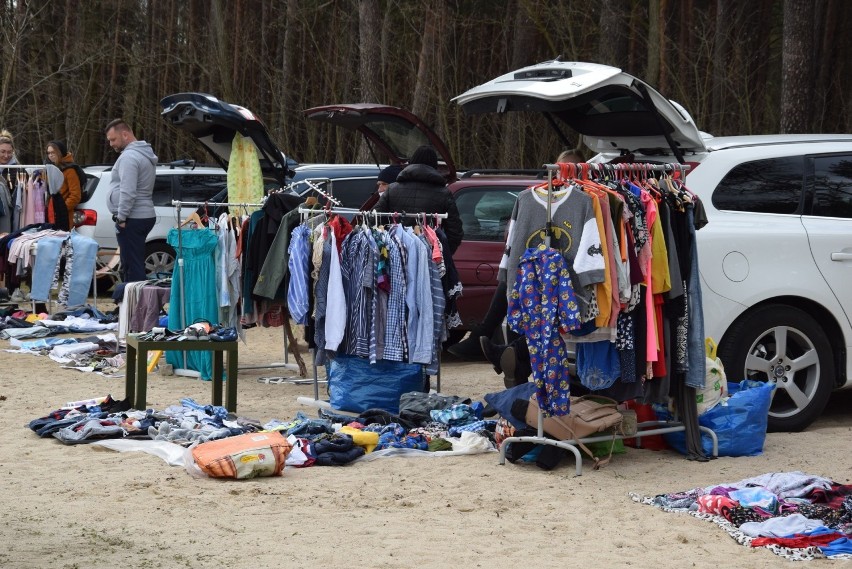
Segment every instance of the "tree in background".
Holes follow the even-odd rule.
[[[852,21],[852,3],[841,0],[679,0],[604,0],[592,3],[575,0],[432,0],[416,3],[399,0],[337,0],[321,3],[289,0],[0,0],[0,126],[13,131],[23,161],[41,161],[45,143],[63,138],[82,163],[111,162],[115,157],[103,140],[103,126],[111,119],[122,115],[165,161],[185,156],[210,161],[193,139],[174,130],[160,116],[159,99],[175,92],[202,91],[253,110],[266,123],[274,139],[287,154],[306,162],[354,161],[367,159],[356,135],[304,120],[303,109],[328,103],[377,102],[415,110],[446,139],[457,163],[466,167],[536,167],[565,145],[540,116],[465,116],[451,99],[469,88],[521,66],[552,59],[600,62],[618,66],[656,87],[689,110],[699,127],[718,135],[788,131],[851,132],[852,37],[844,32]]]

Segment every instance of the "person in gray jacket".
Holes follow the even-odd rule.
[[[145,257],[145,244],[148,233],[154,228],[156,217],[152,197],[156,174],[157,158],[150,144],[142,140],[137,140],[129,125],[122,119],[115,119],[108,124],[105,130],[106,137],[112,149],[120,154],[113,167],[110,180],[110,192],[108,198],[108,206],[113,218],[120,254],[122,278],[124,282],[140,281],[147,278],[144,261]]]

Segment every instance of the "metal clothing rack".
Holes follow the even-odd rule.
[[[405,218],[425,220],[436,219],[446,219],[449,215],[445,213],[421,213],[399,212],[388,212],[366,211],[355,208],[336,207],[328,208],[308,208],[299,206],[299,213],[310,213],[317,214],[324,213],[361,215],[367,218],[372,217],[389,217],[393,219],[400,218]]]
[[[576,476],[582,476],[583,459],[575,443],[589,443],[619,440],[631,437],[641,444],[641,437],[685,431],[686,427],[681,421],[648,421],[637,424],[637,433],[628,435],[610,434],[567,440],[558,440],[549,438],[544,435],[544,413],[539,407],[538,411],[537,432],[536,436],[515,436],[504,439],[500,445],[500,465],[505,464],[507,445],[513,442],[524,442],[554,446],[573,452],[575,459]],[[686,172],[689,167],[681,164],[671,165],[623,164],[608,165],[580,163],[570,165],[584,172],[591,170],[601,171],[600,168],[613,168],[613,172],[625,173],[629,172],[660,173],[672,172],[673,167],[681,172]],[[545,244],[549,246],[552,233],[552,210],[553,176],[562,169],[559,164],[544,164],[548,174],[547,191],[547,214]],[[718,440],[715,432],[708,428],[699,425],[699,430],[707,433],[711,438],[713,456],[718,456]]]
[[[25,170],[28,176],[31,172],[30,171],[44,170],[48,166],[53,164],[43,163],[45,164],[12,164],[0,165],[0,171],[9,170]],[[98,297],[97,288],[98,268],[96,263],[93,272],[93,296],[94,308],[97,309],[97,303]],[[52,313],[53,300],[49,292],[47,302],[48,313]],[[38,301],[31,299],[31,305],[32,313],[36,312],[35,308]],[[69,216],[73,216],[73,212],[69,212]],[[14,188],[9,188],[10,191]]]
[[[341,202],[333,197],[333,181],[329,178],[308,178],[306,179],[294,182],[293,182],[284,189],[296,191],[295,188],[300,185],[304,185],[307,186],[309,191],[314,191],[336,206],[340,206]],[[320,188],[320,184],[328,184],[330,189],[328,193]]]
[[[354,208],[337,207],[325,208],[311,208],[300,206],[298,210],[300,214],[312,214],[317,215],[326,213],[331,214],[354,215],[362,215],[366,217],[389,217],[393,219],[401,218],[426,219],[446,219],[449,215],[445,213],[428,214],[424,213],[388,212],[366,211]],[[319,383],[316,357],[313,364],[314,395],[313,399],[302,396],[297,398],[298,403],[329,410],[333,409],[328,402],[319,398]],[[438,356],[438,372],[436,376],[436,389],[439,393],[441,389],[441,348],[437,350]]]
[[[219,207],[252,208],[258,208],[263,207],[265,201],[259,203],[245,202],[205,202],[173,200],[172,204],[176,209],[176,215],[178,222],[178,229],[180,230],[181,216],[181,210],[183,206],[200,207],[206,206]],[[288,341],[286,330],[283,330],[284,350],[284,362],[274,362],[267,365],[245,366],[238,367],[239,370],[254,369],[284,368],[297,371],[299,370],[298,364],[290,363],[287,351],[288,347]],[[182,300],[181,305],[181,321],[183,326],[186,327],[185,302],[184,303],[185,295],[184,266],[182,253],[177,260],[180,276],[181,296]],[[178,247],[182,252],[182,233],[178,230]],[[186,360],[186,353],[183,351],[184,359],[184,368]]]

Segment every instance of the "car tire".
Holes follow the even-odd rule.
[[[725,368],[728,381],[738,382],[745,378],[761,381],[771,381],[776,384],[768,419],[768,431],[795,432],[805,429],[821,414],[834,387],[834,364],[832,348],[826,334],[814,318],[800,308],[777,304],[758,308],[736,322],[725,336],[719,350],[719,356]],[[782,344],[782,353],[776,353],[779,340]]]
[[[157,278],[171,275],[174,268],[176,255],[174,249],[164,241],[153,241],[145,244],[145,269],[147,276]]]

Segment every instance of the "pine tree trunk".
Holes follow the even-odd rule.
[[[814,48],[813,29],[813,9],[812,2],[808,0],[784,0],[784,16],[782,58],[782,84],[780,132],[785,133],[802,133],[810,130],[810,123],[814,75],[811,57]]]

